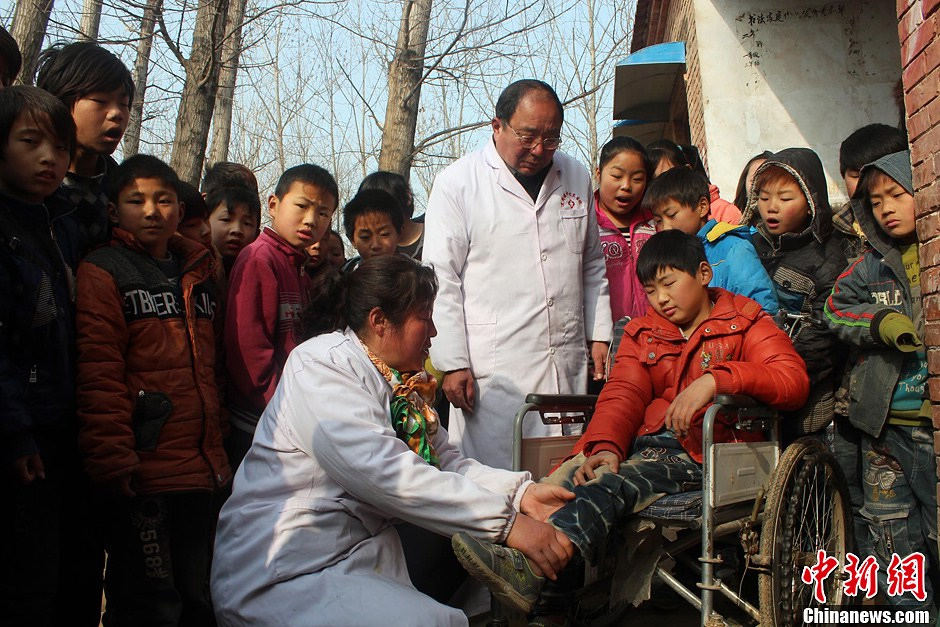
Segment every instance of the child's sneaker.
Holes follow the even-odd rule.
[[[502,602],[507,603],[528,615],[537,600],[545,578],[534,574],[526,558],[520,551],[500,545],[479,541],[462,532],[452,536],[452,545],[455,555],[470,575],[488,586],[493,594]]]

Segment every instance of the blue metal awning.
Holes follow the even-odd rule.
[[[674,93],[677,80],[681,80],[686,70],[685,42],[667,42],[646,47],[634,52],[616,66],[615,75],[613,119],[624,120],[634,123],[664,123],[669,121],[670,105]]]
[[[655,141],[662,139],[667,136],[667,129],[670,123],[665,121],[655,122],[640,120],[622,120],[614,123],[612,131],[613,137],[628,136],[639,141],[642,145],[647,145]]]

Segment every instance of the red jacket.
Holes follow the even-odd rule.
[[[715,219],[720,222],[725,222],[733,224],[739,224],[741,217],[741,211],[733,204],[721,198],[718,187],[713,184],[709,184],[710,202],[710,217]]]
[[[710,316],[685,341],[677,327],[651,309],[645,316],[633,320],[627,325],[608,381],[603,388],[592,421],[572,452],[588,455],[605,450],[615,451],[623,460],[629,456],[635,436],[654,433],[663,428],[666,410],[675,397],[693,381],[708,371],[715,377],[717,394],[744,394],[781,410],[793,410],[803,405],[809,392],[809,382],[804,362],[793,348],[789,339],[755,301],[719,288],[709,288],[714,306]],[[695,460],[701,462],[703,407],[693,419],[689,433],[678,440]],[[732,431],[728,422],[719,418],[715,427],[715,442],[762,439],[759,434]]]
[[[293,247],[272,229],[266,226],[255,240],[239,254],[229,278],[226,314],[225,339],[229,393],[227,397],[232,411],[232,425],[252,432],[255,423],[273,395],[289,352],[300,342],[296,327],[310,288],[310,278],[302,268],[307,258],[304,252]]]
[[[218,310],[210,256],[203,246],[175,234],[169,241],[169,250],[180,260],[182,303],[177,302],[172,286],[152,259],[128,232],[115,228],[111,245],[91,252],[78,267],[76,315],[78,357],[77,402],[81,427],[80,444],[90,476],[97,481],[109,481],[132,473],[136,490],[141,494],[188,490],[211,490],[228,482],[231,474],[222,444],[219,403],[215,375],[215,337],[213,320]]]

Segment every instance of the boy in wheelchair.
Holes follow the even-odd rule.
[[[575,548],[572,559],[570,546],[553,544],[555,573],[541,573],[517,550],[484,542],[462,533],[452,537],[455,554],[470,574],[487,585],[497,599],[527,613],[532,611],[548,578],[561,582],[578,569],[582,559],[595,564],[612,526],[662,497],[702,486],[702,421],[705,408],[717,394],[744,394],[778,410],[797,410],[806,400],[810,387],[805,365],[786,336],[755,301],[718,288],[707,288],[713,276],[700,239],[677,230],[667,230],[650,237],[637,259],[637,274],[647,294],[652,310],[627,324],[610,376],[599,398],[592,420],[568,459],[544,480],[572,488],[575,497],[546,518]],[[715,442],[761,439],[759,434],[735,432],[729,421],[719,418],[715,426]]]

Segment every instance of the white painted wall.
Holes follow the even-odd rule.
[[[844,138],[857,128],[874,121],[896,126],[899,116],[893,93],[901,72],[895,3],[882,0],[693,0],[700,60],[709,173],[725,199],[732,200],[740,172],[748,159],[758,152],[796,146],[812,147],[821,156],[828,179],[830,200],[835,204],[846,200],[838,167],[838,148]]]

